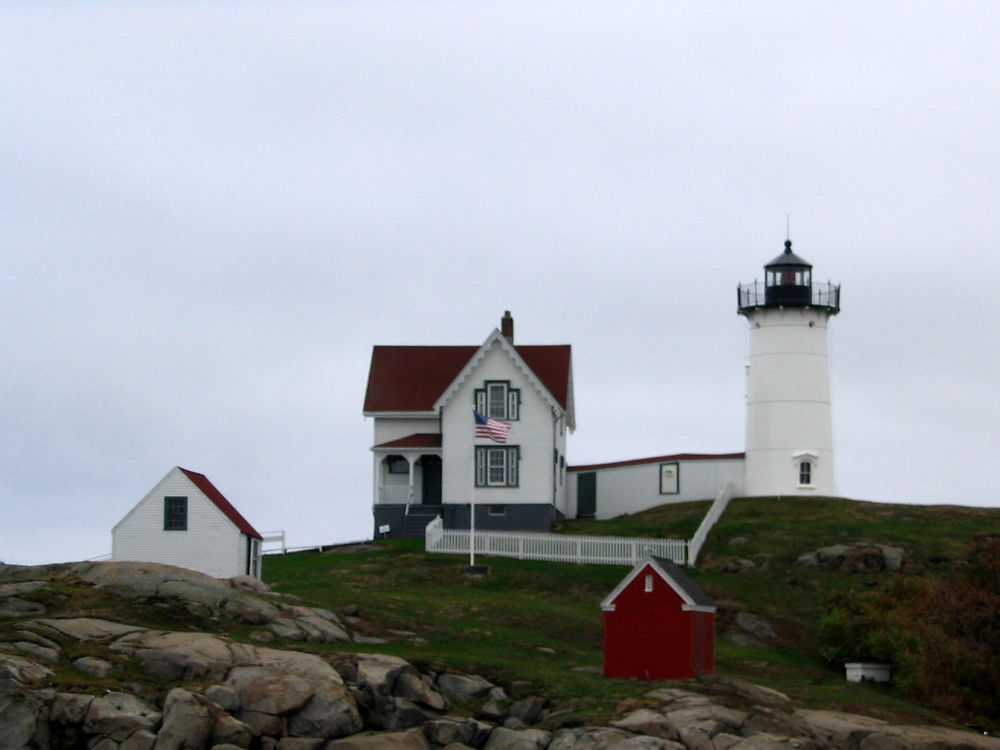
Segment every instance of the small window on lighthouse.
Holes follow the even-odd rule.
[[[812,485],[812,461],[804,460],[799,463],[799,485]]]

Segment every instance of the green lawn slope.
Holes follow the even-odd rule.
[[[880,590],[898,577],[934,576],[949,571],[965,557],[971,539],[985,533],[1000,533],[1000,510],[962,507],[889,505],[830,498],[801,499],[736,499],[714,528],[691,575],[718,603],[716,672],[776,688],[803,706],[857,711],[888,718],[935,722],[943,717],[901,695],[897,688],[846,684],[842,667],[825,662],[818,628],[830,593]],[[384,644],[343,644],[321,648],[388,652],[432,668],[476,672],[507,685],[514,692],[543,694],[588,722],[616,716],[623,706],[639,705],[652,683],[604,679],[591,671],[602,662],[601,601],[629,569],[623,566],[577,565],[476,557],[492,569],[489,577],[476,581],[463,575],[464,556],[424,553],[422,540],[396,540],[353,548],[265,557],[263,578],[277,590],[297,595],[307,603],[337,611],[358,607],[360,631],[389,640]],[[608,521],[566,522],[564,533],[691,538],[709,503],[689,503],[663,507]],[[801,554],[829,544],[863,542],[901,547],[906,554],[903,571],[862,574],[806,569],[793,563]],[[758,614],[772,624],[779,637],[762,646],[738,646],[726,638],[739,612]]]

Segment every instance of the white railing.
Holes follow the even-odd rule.
[[[519,532],[475,531],[475,552],[479,554],[520,559],[580,563],[633,565],[650,555],[668,558],[681,566],[687,562],[688,541],[672,539],[602,537]],[[466,554],[470,553],[469,530],[444,529],[442,519],[438,516],[425,528],[425,543],[427,552]]]
[[[695,565],[700,550],[707,538],[709,532],[724,512],[733,496],[734,489],[731,481],[728,480],[713,502],[695,534],[689,542],[689,565]]]
[[[408,503],[410,491],[409,485],[384,485],[379,488],[380,503]]]
[[[261,554],[271,554],[276,553],[285,554],[288,550],[286,542],[286,538],[284,530],[278,530],[276,531],[269,531],[261,532]],[[272,544],[277,542],[277,546],[272,546],[267,549],[263,548],[265,544]]]

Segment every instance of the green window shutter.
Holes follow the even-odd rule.
[[[511,389],[508,394],[508,419],[513,420],[517,420],[519,417],[519,396],[520,394],[519,389]]]
[[[481,487],[486,485],[486,473],[485,464],[486,452],[485,448],[479,447],[475,447],[475,485]]]

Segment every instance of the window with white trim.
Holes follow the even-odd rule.
[[[483,388],[475,390],[475,409],[490,418],[509,420],[517,420],[519,415],[520,395],[520,389],[511,388],[509,381],[486,381]]]
[[[798,463],[799,479],[799,485],[812,485],[812,478],[813,466],[811,460],[803,460]]]
[[[480,487],[518,487],[519,446],[504,446],[500,447],[486,446],[476,446],[475,453],[475,486]]]
[[[646,574],[644,581],[644,592],[649,593],[653,591],[653,574]]]

